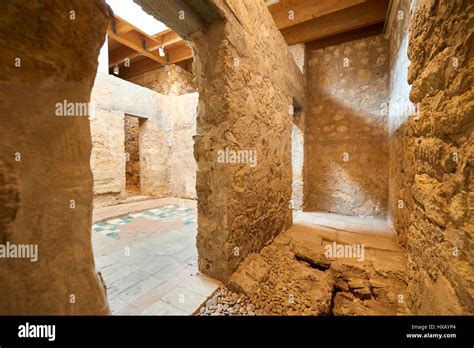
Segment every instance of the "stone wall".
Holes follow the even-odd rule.
[[[414,314],[474,314],[472,260],[474,259],[472,241],[474,227],[472,215],[473,188],[472,173],[474,146],[472,138],[474,115],[473,68],[472,2],[460,0],[418,0],[409,25],[408,56],[411,61],[407,80],[412,86],[409,96],[411,102],[418,105],[418,110],[408,117],[392,110],[390,116],[393,129],[391,140],[391,174],[394,184],[391,211],[396,229],[407,249],[409,259],[408,264],[409,303]],[[393,54],[392,68],[396,76],[399,61],[406,65],[403,39],[392,42]],[[409,6],[406,1],[402,1],[402,10],[407,14]],[[398,35],[395,27],[393,37],[397,39]]]
[[[171,147],[169,160],[168,164],[170,173],[169,187],[170,195],[174,197],[187,198],[196,199],[196,174],[197,168],[196,161],[194,157],[194,142],[193,138],[196,133],[196,117],[199,93],[193,93],[176,98],[185,102],[175,102],[170,100],[168,108],[169,122],[170,126],[168,136],[168,140]]]
[[[302,76],[268,10],[259,1],[245,1],[230,0],[214,2],[225,18],[224,22],[211,24],[205,35],[198,33],[193,37],[197,52],[193,70],[197,77],[198,89],[200,93],[199,112],[195,150],[198,166],[197,182],[198,196],[198,238],[199,266],[202,271],[216,278],[226,281],[242,260],[250,253],[261,250],[266,243],[291,225],[291,155],[292,105],[295,97],[302,98],[304,94]],[[218,153],[226,148],[236,151],[248,150],[257,152],[257,165],[253,167],[247,164],[217,163]]]
[[[196,110],[198,95],[194,93],[178,96],[166,96],[113,76],[99,73],[96,78],[92,94],[92,106],[94,114],[91,120],[91,130],[93,142],[91,161],[94,178],[95,207],[119,203],[127,196],[125,175],[126,167],[124,121],[125,114],[141,118],[138,136],[140,177],[140,193],[160,197],[170,196],[184,198],[195,198],[195,179],[196,165],[193,155],[193,135],[195,134]]]
[[[415,106],[409,99],[409,95],[411,87],[408,83],[408,74],[409,60],[407,55],[409,26],[411,15],[412,0],[403,0],[398,2],[398,7],[394,9],[395,12],[390,24],[390,30],[387,34],[389,38],[390,62],[390,75],[388,119],[389,149],[389,211],[388,213],[389,221],[397,232],[400,241],[402,245],[406,246],[406,229],[400,228],[401,224],[408,222],[409,216],[405,208],[406,204],[410,204],[407,198],[408,193],[406,188],[404,188],[404,177],[400,174],[408,160],[403,150],[405,121],[415,112]]]
[[[383,36],[379,35],[307,52],[306,76],[307,80],[307,103],[305,137],[305,194],[304,211],[324,211],[348,215],[385,215],[387,210],[388,173],[387,114],[384,110],[387,102],[389,70],[388,45]]]
[[[181,8],[181,4],[165,1],[135,0],[147,11],[169,26],[176,32],[192,43],[194,51],[193,71],[200,96],[194,151],[198,167],[197,177],[198,209],[198,236],[197,241],[200,270],[216,278],[226,281],[242,260],[251,253],[259,250],[270,240],[291,224],[291,137],[292,119],[291,106],[295,97],[302,105],[304,93],[303,78],[290,53],[267,8],[260,1],[220,0],[200,1],[197,7],[193,1],[186,1],[187,8],[186,21],[178,21],[175,15]],[[257,163],[254,167],[246,163],[218,163],[218,153],[227,149],[235,151],[257,151]]]
[[[92,177],[89,161],[91,149],[91,138],[87,111],[81,116],[75,107],[88,103],[97,67],[97,58],[105,36],[108,15],[105,2],[97,0],[85,1],[79,0],[21,1],[2,1],[0,15],[0,43],[3,51],[0,57],[0,91],[2,98],[0,105],[0,121],[2,125],[0,140],[0,244],[37,246],[37,261],[26,258],[2,258],[0,262],[0,315],[103,315],[109,313],[105,291],[95,269],[91,243]],[[70,116],[63,116],[56,104],[66,101],[75,108]],[[71,10],[76,16],[71,20]]]
[[[304,181],[304,145],[305,115],[304,110],[294,113],[292,129],[292,150],[291,154],[292,158],[292,207],[294,211],[300,211],[303,209]]]
[[[197,92],[193,81],[194,77],[193,75],[179,66],[174,64],[172,64],[126,79],[129,81],[134,83],[151,89],[159,93],[166,95],[180,95],[188,93]]]
[[[301,211],[303,207],[304,177],[303,173],[304,161],[304,123],[305,117],[304,110],[294,110],[294,113],[292,129],[291,151],[292,163],[292,207],[294,211]],[[291,53],[297,66],[304,75],[305,72],[304,68],[305,58],[305,44],[296,44],[289,47]]]
[[[91,117],[90,124],[92,143],[92,148],[90,161],[93,174],[94,184],[94,205],[99,206],[115,203],[119,199],[124,197],[125,185],[125,175],[120,175],[125,172],[125,156],[124,141],[125,136],[124,129],[124,113],[114,110],[103,110],[97,108],[97,112],[101,117]]]
[[[304,73],[305,57],[305,44],[297,44],[289,46],[288,47],[292,55],[296,65],[297,65],[301,72]]]

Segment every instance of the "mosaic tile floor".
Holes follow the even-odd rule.
[[[166,205],[166,206],[128,215],[114,219],[98,223],[93,225],[93,231],[104,234],[107,236],[120,239],[119,235],[120,227],[125,225],[133,221],[145,218],[157,221],[182,221],[185,225],[196,224],[196,216],[191,209],[183,206],[173,205]]]
[[[92,226],[92,238],[97,272],[101,273],[106,284],[109,304],[113,314],[148,315],[190,315],[217,289],[219,283],[200,274],[197,267],[197,253],[195,242],[197,230],[195,201],[180,200],[172,201],[164,199],[162,205],[149,209],[149,203],[142,203],[147,210],[99,222]],[[126,206],[122,205],[116,209],[122,214]],[[136,202],[133,206],[134,211],[138,210]],[[109,216],[111,207],[97,209],[108,209]],[[94,213],[100,214],[100,210]]]

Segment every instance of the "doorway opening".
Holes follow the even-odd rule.
[[[197,229],[196,175],[197,165],[194,156],[198,99],[192,67],[193,51],[180,36],[169,28],[154,27],[147,34],[133,18],[126,20],[126,13],[120,12],[121,6],[137,10],[140,18],[146,18],[146,14],[130,1],[110,1],[115,13],[107,32],[107,38],[98,61],[103,63],[99,68],[91,95],[96,115],[91,122],[92,144],[91,167],[94,178],[94,201],[92,239],[96,270],[100,273],[106,289],[109,308],[114,315],[167,315],[191,315],[217,289],[219,283],[200,274],[196,243]],[[155,48],[146,53],[132,41],[137,36]]]
[[[127,195],[134,195],[141,194],[140,171],[140,128],[145,119],[131,115],[125,114],[124,121],[124,130],[125,138],[124,143],[126,162],[125,170],[126,186]]]

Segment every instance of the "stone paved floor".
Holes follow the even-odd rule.
[[[296,223],[325,227],[341,231],[356,233],[381,235],[382,236],[396,236],[393,230],[389,225],[386,219],[377,217],[349,216],[323,212],[294,212],[293,219],[294,223]]]
[[[124,315],[191,315],[220,286],[218,282],[199,274],[197,266],[197,253],[195,242],[197,230],[195,201],[174,199],[163,199],[118,205],[114,207],[97,208],[94,212],[94,221],[100,221],[93,225],[92,238],[97,271],[101,273],[106,285],[110,308],[113,314]],[[135,213],[124,215],[127,210]],[[111,216],[121,216],[116,218]]]

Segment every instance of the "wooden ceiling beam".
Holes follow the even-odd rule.
[[[181,37],[170,29],[167,29],[153,36],[148,35],[116,15],[114,20],[109,23],[108,32],[109,38],[118,42],[123,46],[113,50],[109,54],[109,67],[122,64],[126,58],[132,59],[140,55],[142,55],[162,64],[173,64],[186,59],[192,58],[193,54],[192,49],[187,46]],[[164,49],[165,56],[160,56],[159,51],[160,46]]]
[[[153,35],[154,38],[158,39],[163,36],[171,32],[173,32],[173,30],[169,28],[168,28],[164,29],[164,30]]]
[[[126,32],[119,33],[117,30],[118,27],[124,25],[123,23],[127,23],[126,21],[117,16],[115,16],[114,20],[110,21],[108,26],[107,33],[113,40],[117,41],[143,55],[162,64],[166,64],[166,60],[158,54],[158,52],[149,49],[160,45],[160,42],[128,23],[133,28]]]
[[[279,30],[308,21],[329,14],[355,6],[365,2],[367,0],[282,0],[268,8]]]
[[[121,18],[117,16],[115,17],[121,20],[116,20],[114,24],[112,25],[115,25],[115,30],[114,32],[120,35],[121,34],[128,32],[134,29],[134,27],[129,23],[125,21],[120,19]]]
[[[183,39],[177,34],[170,30],[170,31],[164,34],[158,34],[153,36],[153,38],[160,44],[150,48],[150,50],[155,50],[161,47],[166,48],[164,47],[170,46],[183,41]]]
[[[138,57],[132,61],[130,67],[120,67],[119,74],[118,76],[124,79],[128,79],[137,75],[142,74],[155,69],[162,68],[162,65],[148,58],[144,57]],[[181,60],[175,64],[178,65],[185,70],[192,73],[192,58],[187,58],[189,59]],[[114,71],[110,70],[110,74]]]
[[[364,3],[320,17],[280,30],[288,45],[306,42],[323,38],[360,28],[370,25],[383,22],[385,18],[388,6],[389,0],[367,0]]]
[[[175,45],[172,50],[169,50],[169,64],[174,64],[181,61],[186,60],[193,57],[193,53],[192,49],[183,43],[184,44]]]
[[[127,58],[132,59],[138,55],[140,54],[133,49],[127,46],[123,45],[120,46],[120,47],[116,49],[111,51],[109,54],[109,67],[112,67],[116,65],[122,64],[125,60]]]
[[[191,58],[192,59],[183,60],[175,64],[181,67],[184,70],[190,73],[192,73],[193,69],[193,59]]]
[[[189,59],[193,57],[193,50],[189,47],[182,40],[182,43],[175,44],[166,48],[165,49],[165,56],[161,58],[163,58],[167,64],[174,64],[181,61]],[[123,64],[126,58],[133,59],[142,54],[132,49],[127,46],[123,45],[109,53],[109,67]]]
[[[305,44],[306,50],[317,50],[332,46],[338,45],[347,42],[358,40],[372,36],[380,35],[383,33],[384,23],[379,23],[372,25],[361,28],[347,32],[328,37],[313,41],[308,42]]]
[[[179,35],[173,32],[169,32],[171,33],[168,33],[163,36],[162,37],[162,45],[166,47],[167,46],[172,45],[176,43],[182,42],[183,40]]]
[[[119,77],[125,79],[159,68],[163,66],[161,64],[151,59],[145,58],[131,62],[133,63],[129,67],[121,67],[120,70]]]
[[[142,42],[138,40],[135,40],[125,39],[119,36],[117,36],[111,32],[108,31],[108,35],[115,40],[143,55],[146,56],[151,59],[163,64],[166,64],[166,60],[162,57],[155,51],[148,51],[142,47]]]

